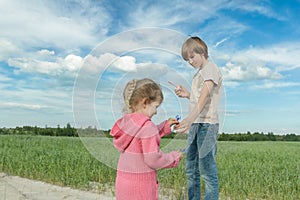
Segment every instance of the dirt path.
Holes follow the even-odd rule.
[[[76,190],[68,187],[62,187],[53,185],[39,181],[31,180],[14,176],[10,176],[0,172],[0,200],[113,200],[116,198],[109,196],[92,192]]]

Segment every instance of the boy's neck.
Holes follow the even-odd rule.
[[[206,59],[205,59],[200,67],[200,69],[202,69],[210,62]]]

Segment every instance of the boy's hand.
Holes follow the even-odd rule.
[[[183,85],[178,85],[175,89],[175,92],[178,97],[187,98],[189,99],[190,97],[190,93],[186,90],[187,89],[182,86]]]
[[[190,127],[190,123],[189,123],[187,118],[183,120],[179,123],[174,126],[174,131],[175,129],[177,133],[188,133],[188,131]]]

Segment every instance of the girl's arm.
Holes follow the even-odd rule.
[[[169,118],[169,119],[162,122],[161,124],[157,125],[157,130],[158,128],[160,137],[162,137],[171,133],[171,127],[174,125],[179,124],[179,121],[177,119],[173,118]]]
[[[160,150],[160,137],[159,132],[155,125],[148,124],[146,125],[152,127],[150,128],[148,127],[144,129],[148,132],[148,133],[143,133],[144,137],[141,138],[141,143],[144,161],[146,165],[155,170],[162,168],[169,168],[176,167],[179,163],[180,159],[181,161],[182,154],[178,152],[175,152],[165,153]],[[152,133],[149,135],[150,130]],[[150,136],[149,137],[145,136],[148,135]]]
[[[171,134],[171,128],[169,123],[168,120],[166,120],[164,121],[158,125],[157,124],[157,128],[159,131],[159,136],[162,137],[169,134],[170,132]]]
[[[155,151],[151,151],[150,149],[154,150],[153,147],[150,147],[149,144],[154,144],[148,140],[142,142],[143,148],[144,153],[143,151],[144,160],[145,164],[154,170],[156,170],[164,168],[172,168],[177,167],[182,157],[182,154],[178,152],[173,151],[169,153],[165,153],[160,150],[159,147]],[[146,153],[146,152],[150,150],[150,152]]]

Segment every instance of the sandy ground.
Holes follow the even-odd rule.
[[[10,176],[0,172],[0,200],[115,200],[115,198],[111,196],[107,196],[103,194],[94,193],[94,192],[83,191],[72,189],[68,187],[62,187],[53,185],[39,181],[31,180],[14,176]]]

